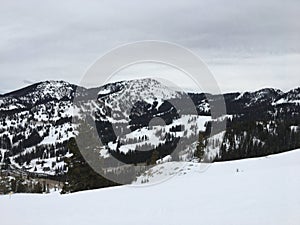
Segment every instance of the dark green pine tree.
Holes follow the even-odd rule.
[[[80,191],[107,187],[119,185],[109,180],[108,180],[93,170],[90,165],[94,167],[101,169],[101,163],[102,163],[99,159],[99,151],[94,150],[99,147],[99,143],[96,136],[94,136],[98,133],[94,131],[90,125],[85,122],[82,122],[79,127],[79,134],[76,138],[71,138],[68,143],[68,149],[73,155],[65,161],[67,166],[66,182],[63,188],[62,193],[67,193]],[[86,142],[88,144],[86,147]]]
[[[66,175],[67,179],[62,191],[62,194],[76,192],[86,190],[95,189],[113,186],[119,185],[103,177],[94,171],[85,160],[82,155],[78,147],[74,138],[71,138],[68,144],[69,151],[74,155],[65,161],[68,167],[68,171]]]
[[[199,159],[200,160],[202,160],[204,158],[205,150],[205,139],[203,133],[200,132],[199,135],[198,139],[195,154],[194,152],[195,157]]]
[[[33,193],[43,193],[43,187],[39,181],[38,183],[34,185],[32,192]]]
[[[154,150],[151,157],[150,161],[150,165],[155,165],[157,160],[159,159],[159,152],[156,150]]]

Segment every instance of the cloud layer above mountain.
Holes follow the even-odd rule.
[[[300,2],[291,0],[285,1],[236,1],[230,0],[225,2],[220,0],[206,1],[178,1],[153,1],[147,2],[136,1],[44,1],[30,0],[25,2],[14,1],[1,1],[0,16],[0,66],[1,76],[0,93],[16,89],[26,85],[30,82],[52,79],[69,81],[78,84],[86,70],[97,58],[118,45],[134,41],[149,39],[170,41],[185,46],[200,56],[208,65],[214,74],[222,90],[227,92],[237,90],[254,90],[263,87],[270,86],[287,90],[300,85],[299,81],[300,63],[300,45],[299,41],[300,33],[299,14]],[[190,88],[188,82],[185,87]]]

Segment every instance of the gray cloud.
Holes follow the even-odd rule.
[[[297,75],[300,71],[299,57],[300,49],[299,39],[300,35],[299,12],[300,2],[291,0],[285,1],[268,0],[262,1],[225,1],[220,0],[206,1],[202,0],[186,1],[157,1],[141,2],[136,0],[132,1],[40,1],[30,0],[25,2],[14,1],[1,1],[0,14],[0,68],[2,81],[0,85],[0,91],[5,92],[24,86],[23,80],[32,80],[63,79],[74,83],[78,83],[89,65],[106,52],[121,44],[134,41],[148,39],[154,39],[174,42],[187,47],[199,55],[213,71],[220,85],[221,89],[225,91],[248,89],[253,90],[265,86],[273,86],[287,90],[299,85],[299,79]]]
[[[26,84],[31,84],[35,83],[35,82],[28,80],[23,80],[23,83]]]

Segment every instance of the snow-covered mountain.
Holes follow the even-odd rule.
[[[290,91],[279,96],[274,103],[275,104],[289,104],[287,103],[296,104],[300,104],[300,88],[295,88],[297,89],[294,89]]]
[[[67,145],[70,138],[78,135],[79,124],[83,121],[93,121],[96,125],[97,132],[104,146],[99,150],[100,157],[106,158],[113,154],[117,154],[127,162],[134,163],[147,162],[151,156],[141,157],[135,153],[144,148],[159,151],[159,158],[169,157],[176,144],[181,143],[181,153],[171,160],[192,160],[195,149],[195,142],[200,131],[209,133],[211,120],[209,102],[218,100],[221,96],[199,93],[182,93],[169,88],[154,79],[141,79],[107,84],[101,87],[88,89],[67,83],[63,81],[51,81],[41,82],[22,89],[0,96],[0,161],[3,168],[12,170],[17,169],[33,174],[42,174],[54,176],[63,176],[68,169],[65,161],[73,155]],[[226,134],[218,134],[207,141],[206,151],[209,157],[225,160],[261,156],[277,152],[290,150],[300,146],[299,137],[300,117],[299,88],[285,93],[279,90],[269,88],[253,92],[224,94],[224,98],[228,113],[221,118],[229,118],[228,128]],[[185,106],[188,101],[192,102],[195,107],[194,113],[184,109],[177,110],[172,103],[183,102]],[[132,158],[129,160],[122,155],[130,153]],[[276,142],[280,139],[285,140],[281,143]],[[275,149],[270,143],[277,144]],[[162,120],[152,120],[158,117]]]
[[[144,145],[150,145],[154,147],[165,142],[159,139],[173,128],[172,122],[175,126],[186,125],[185,129],[188,134],[193,121],[199,120],[199,128],[195,128],[195,133],[199,130],[204,129],[205,121],[209,120],[209,117],[201,118],[197,115],[191,115],[190,122],[188,117],[180,118],[168,100],[182,98],[183,94],[170,89],[153,79],[137,80],[119,82],[92,89],[86,89],[61,81],[49,81],[38,83],[17,91],[6,94],[0,97],[1,125],[0,131],[1,157],[2,164],[4,164],[33,173],[43,173],[51,175],[63,174],[67,169],[64,162],[66,158],[72,155],[67,148],[67,141],[78,133],[77,128],[79,123],[73,121],[85,120],[87,112],[97,123],[99,133],[103,141],[107,146],[100,154],[108,155],[108,150],[116,150],[116,139],[123,141],[121,151],[128,152]],[[151,119],[158,116],[166,120],[167,126],[163,132],[159,126],[146,127]],[[115,131],[107,132],[116,123],[118,127],[129,122],[130,128],[125,133],[124,129],[119,136],[113,135]],[[160,132],[159,136],[154,133]],[[134,101],[135,105],[131,105]]]
[[[259,104],[262,102],[266,102],[270,101],[272,102],[284,93],[281,90],[269,88],[265,88],[254,92],[246,92],[242,93],[237,97],[235,99],[236,101],[240,101],[247,102],[246,106],[256,105],[254,104]]]
[[[71,100],[74,96],[76,86],[63,81],[48,81],[35,84],[17,91],[16,91],[0,96],[0,111],[18,110],[25,109],[41,103],[45,103],[50,101]]]

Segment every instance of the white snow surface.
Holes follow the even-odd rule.
[[[2,149],[0,147],[0,163],[3,163],[4,157],[4,155],[7,151],[8,150]]]
[[[300,104],[300,100],[289,100],[282,98],[280,99],[271,105],[285,104],[288,103]]]
[[[300,149],[285,153],[260,158],[218,163],[214,163],[203,172],[199,164],[192,164],[185,168],[186,174],[176,175],[171,179],[157,185],[147,185],[135,186],[131,185],[112,188],[89,191],[66,195],[53,194],[41,195],[15,194],[11,196],[0,196],[0,218],[1,224],[8,225],[20,224],[25,225],[51,225],[55,223],[69,225],[103,224],[108,225],[130,225],[134,224],[153,225],[181,225],[185,224],[194,225],[204,224],[223,225],[260,225],[264,224],[281,225],[300,225],[300,219],[300,178],[299,174],[300,166]]]

